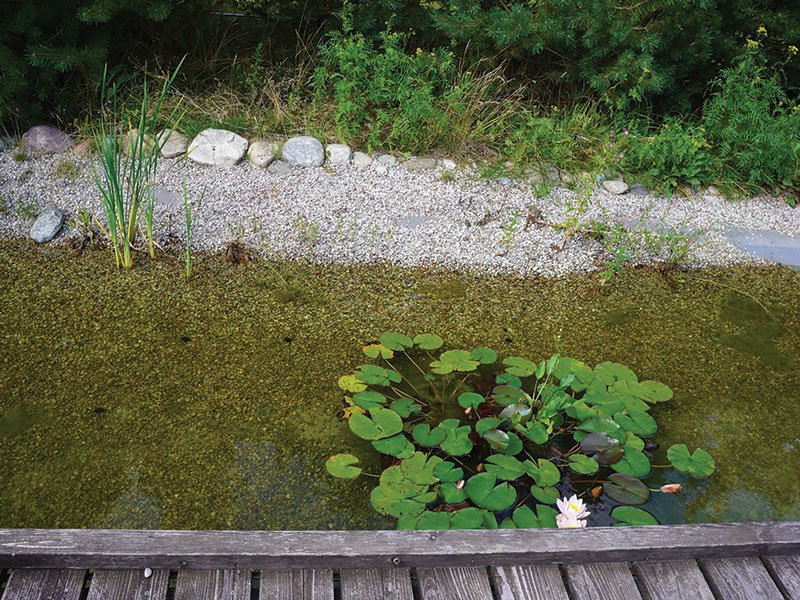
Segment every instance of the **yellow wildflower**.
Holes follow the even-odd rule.
[[[790,56],[794,56],[798,54],[798,47],[793,45],[789,45],[788,48],[788,52]]]
[[[746,42],[746,47],[749,48],[757,48],[760,46],[760,42],[748,38]]]
[[[757,34],[767,36],[768,33],[765,27],[763,26],[759,26],[756,31]]]

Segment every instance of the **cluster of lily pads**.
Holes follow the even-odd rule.
[[[386,332],[375,342],[362,347],[365,355],[380,364],[364,364],[338,380],[339,387],[346,393],[343,414],[352,432],[384,456],[384,469],[371,493],[371,504],[380,514],[396,518],[397,529],[515,528],[557,527],[558,505],[562,510],[558,525],[584,526],[588,509],[565,514],[562,493],[576,493],[591,503],[609,499],[618,505],[609,513],[619,525],[657,524],[656,518],[638,506],[647,502],[653,492],[676,492],[681,486],[675,484],[652,490],[644,481],[654,470],[645,440],[659,429],[649,412],[652,405],[672,399],[671,388],[657,381],[639,381],[635,373],[621,363],[603,362],[592,368],[579,360],[556,356],[538,362],[514,356],[500,360],[492,348],[441,350],[444,340],[435,334],[422,334],[412,338],[397,332]],[[668,449],[667,458],[676,470],[696,478],[708,477],[715,469],[714,459],[704,450],[677,444]],[[357,456],[339,453],[329,458],[325,468],[335,477],[349,479],[363,474]]]

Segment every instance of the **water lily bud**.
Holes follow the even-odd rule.
[[[463,488],[465,484],[465,480],[461,479],[463,480],[459,480],[455,485],[455,487],[459,490],[463,489]]]
[[[597,486],[591,489],[591,493],[592,497],[597,498],[601,495],[602,491],[602,486]]]
[[[470,407],[467,407],[464,412],[465,412],[466,415],[469,415],[471,413],[472,409],[471,405]]]
[[[667,484],[660,487],[660,491],[664,493],[677,493],[682,491],[682,484]]]

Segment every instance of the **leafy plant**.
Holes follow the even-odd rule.
[[[397,332],[387,332],[363,347],[364,355],[378,362],[363,364],[338,380],[345,395],[344,415],[352,432],[372,445],[384,458],[379,482],[369,497],[378,513],[395,518],[398,529],[515,528],[577,526],[588,513],[577,497],[559,501],[562,492],[589,497],[593,512],[608,511],[621,524],[656,523],[655,517],[636,507],[647,503],[653,492],[644,481],[654,469],[645,441],[659,429],[650,412],[652,405],[672,399],[672,390],[658,381],[641,381],[627,366],[605,361],[592,368],[579,360],[554,356],[539,362],[516,356],[500,359],[492,348],[442,350],[443,340],[435,334],[420,334],[413,338]],[[667,452],[673,467],[696,478],[712,475],[715,461],[701,448],[690,454],[686,446],[678,444]],[[349,479],[363,474],[357,457],[351,454],[332,455],[325,466],[331,475]]]

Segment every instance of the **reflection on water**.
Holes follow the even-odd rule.
[[[800,275],[787,269],[725,269],[668,276],[640,269],[621,274],[607,294],[599,294],[591,277],[579,276],[551,281],[375,267],[305,267],[286,263],[230,265],[210,259],[196,261],[197,277],[186,283],[179,264],[168,258],[118,274],[108,252],[74,255],[17,242],[1,242],[0,343],[0,454],[5,468],[0,483],[0,527],[121,527],[299,529],[386,527],[368,504],[372,479],[336,480],[324,473],[326,456],[344,451],[358,455],[370,473],[380,469],[367,444],[355,439],[338,415],[342,399],[335,380],[364,361],[361,346],[389,328],[411,333],[432,332],[442,335],[450,347],[492,346],[501,356],[520,355],[539,360],[557,350],[591,364],[610,359],[630,366],[640,378],[660,380],[673,387],[675,398],[652,411],[662,427],[653,462],[665,465],[665,449],[675,442],[708,449],[716,457],[717,473],[707,481],[690,480],[668,468],[655,482],[683,482],[686,492],[676,496],[656,494],[646,507],[664,522],[798,519],[797,466],[800,462],[800,382],[796,363],[800,341]]]

